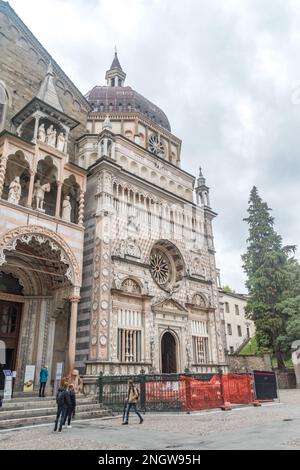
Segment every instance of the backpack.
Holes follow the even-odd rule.
[[[59,407],[64,405],[65,401],[65,390],[61,389],[59,390],[58,390],[56,398],[56,402]]]

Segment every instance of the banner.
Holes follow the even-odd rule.
[[[4,341],[0,341],[0,364],[4,365],[5,363],[6,365],[6,346]]]
[[[23,391],[25,392],[29,392],[33,391],[34,383],[35,369],[35,365],[27,365],[25,370],[25,374]]]
[[[4,395],[4,400],[11,400],[12,396],[12,374],[11,370],[3,370],[3,372],[5,376]]]
[[[63,362],[59,363],[56,363],[56,364],[55,383],[54,384],[54,394],[55,396],[60,385],[61,380],[63,376],[64,364]]]

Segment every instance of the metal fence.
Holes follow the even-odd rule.
[[[252,403],[254,399],[252,374],[223,374],[220,370],[220,374],[195,374],[191,373],[177,374],[146,374],[142,373],[134,376],[106,376],[101,374],[98,379],[99,393],[99,402],[117,412],[122,412],[127,396],[127,383],[129,379],[133,379],[140,392],[140,399],[139,406],[142,412],[152,411],[156,412],[163,411],[188,411],[206,409],[220,407],[225,403]]]

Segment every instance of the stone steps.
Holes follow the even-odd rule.
[[[24,400],[15,399],[8,401],[3,402],[2,410],[8,411],[11,410],[21,410],[39,408],[46,408],[56,406],[56,402],[55,398],[50,397],[48,398],[41,398],[37,400],[30,399]],[[76,399],[77,405],[86,404],[97,404],[97,400],[92,397],[83,398],[77,397]]]
[[[0,410],[0,430],[18,428],[26,426],[54,423],[57,409],[55,397],[49,397],[41,398],[27,397],[25,398],[17,398],[3,403],[3,406]],[[75,420],[89,419],[94,418],[99,418],[112,415],[111,410],[105,409],[102,405],[98,404],[95,397],[85,397],[82,395],[77,397],[76,415]]]
[[[11,410],[7,411],[3,410],[0,413],[0,427],[3,420],[15,418],[22,418],[40,416],[54,415],[56,412],[56,407],[51,406],[51,407],[36,408],[30,409],[15,410]],[[80,404],[82,405],[77,405],[76,410],[78,412],[87,412],[97,410],[102,410],[103,408],[96,404]]]
[[[0,422],[0,430],[19,428],[26,426],[38,425],[43,424],[48,424],[54,423],[57,414],[52,414],[50,415],[37,416],[31,417],[27,417],[6,419]],[[112,414],[108,410],[102,409],[97,410],[81,412],[76,413],[76,417],[75,421],[84,419],[101,418],[106,416],[110,416]]]

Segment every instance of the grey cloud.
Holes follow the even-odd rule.
[[[247,226],[242,220],[246,215],[249,193],[253,184],[257,185],[263,197],[273,209],[277,229],[286,243],[299,243],[299,173],[300,169],[299,144],[300,106],[292,103],[293,82],[300,80],[299,42],[300,16],[296,2],[284,0],[243,0],[209,1],[189,0],[183,3],[178,0],[138,1],[128,6],[127,15],[120,19],[117,14],[117,1],[111,1],[113,21],[103,15],[107,1],[63,0],[62,4],[70,4],[73,19],[76,23],[76,36],[72,30],[72,24],[66,26],[66,31],[56,35],[51,24],[44,24],[43,42],[84,94],[94,85],[104,83],[104,75],[112,59],[114,44],[118,45],[120,62],[127,73],[127,83],[163,109],[169,118],[173,133],[183,139],[182,156],[182,168],[196,175],[201,164],[210,187],[213,208],[220,214],[214,223],[218,265],[221,269],[223,283],[232,285],[236,290],[244,290],[244,279],[240,257],[246,246]],[[40,17],[36,14],[24,21],[35,31]],[[20,0],[11,0],[17,12],[21,4]]]

